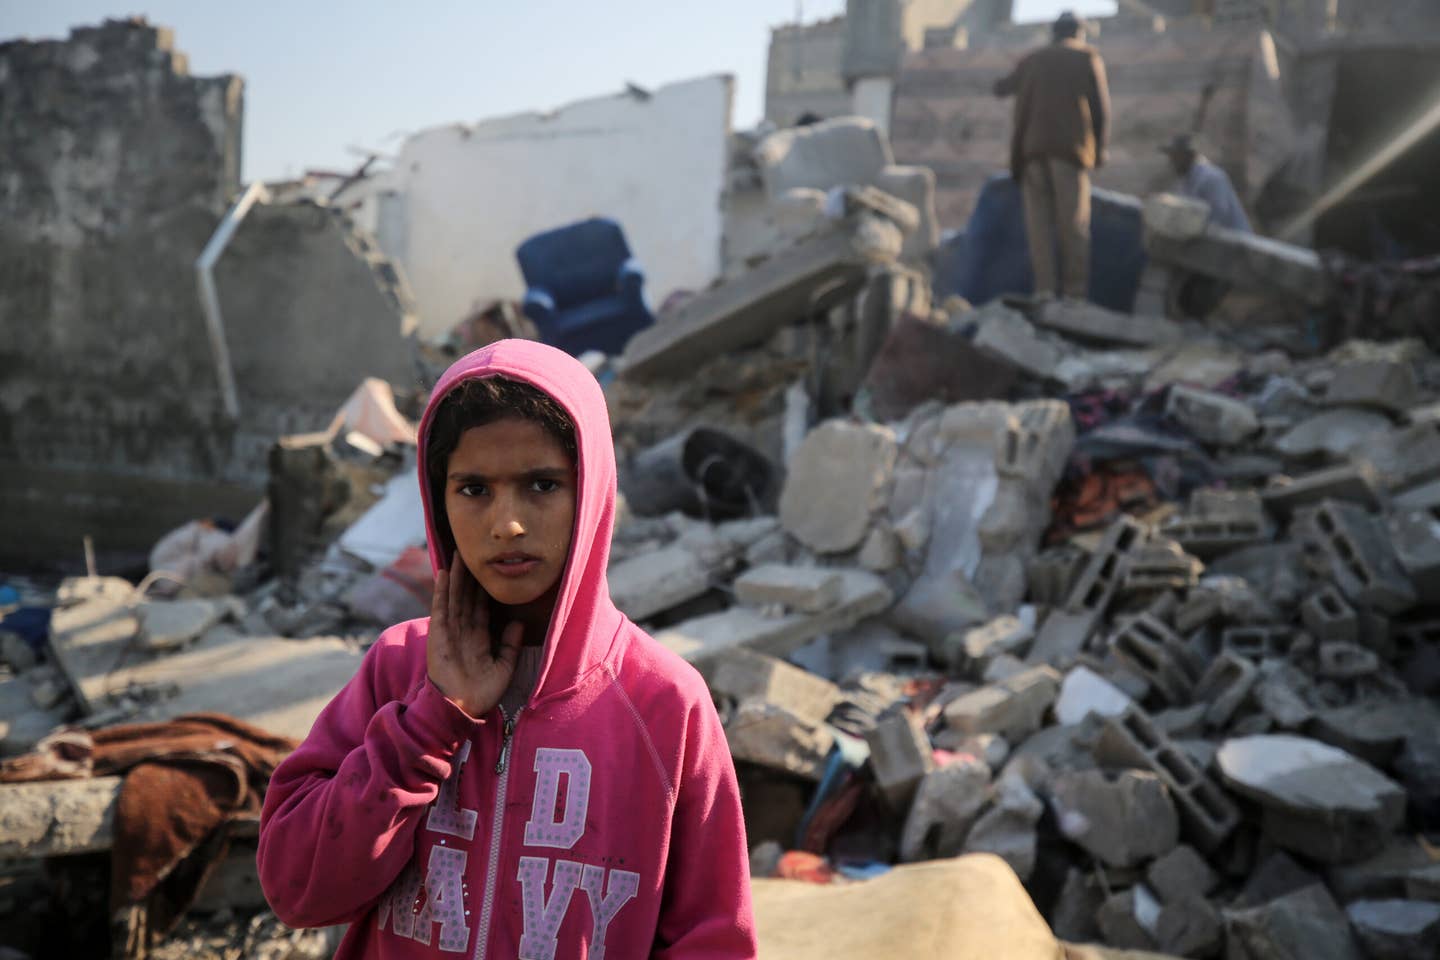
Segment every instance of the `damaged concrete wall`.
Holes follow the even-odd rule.
[[[811,113],[824,117],[848,115],[851,111],[851,97],[844,74],[847,33],[845,16],[811,24],[787,24],[773,29],[769,48],[766,79],[765,119],[779,127],[793,126],[803,114]]]
[[[1141,195],[1167,187],[1174,176],[1156,147],[1179,132],[1196,131],[1203,150],[1229,172],[1243,199],[1251,200],[1289,154],[1293,141],[1273,40],[1265,31],[1249,27],[1207,29],[1192,20],[1161,32],[1139,31],[1100,37],[1096,43],[1107,65],[1113,105],[1109,161],[1095,178],[1100,187]],[[1008,169],[1013,102],[994,98],[990,89],[1030,48],[1029,34],[1018,28],[995,35],[991,43],[972,49],[930,49],[907,55],[897,83],[891,137],[898,163],[931,166],[937,177],[937,202],[942,226],[962,227],[987,176]]]
[[[646,294],[656,307],[673,289],[704,289],[719,272],[721,233],[720,199],[724,187],[733,85],[730,75],[715,75],[644,91],[585,100],[549,113],[525,113],[475,124],[430,128],[407,139],[389,174],[376,179],[375,191],[381,206],[377,235],[383,250],[402,266],[415,295],[422,336],[446,332],[480,301],[523,296],[525,286],[514,256],[515,248],[532,234],[596,215],[616,218],[646,273]]]
[[[5,518],[0,557],[30,565],[62,557],[78,561],[81,536],[95,532],[100,554],[145,552],[160,533],[200,515],[241,516],[264,490],[264,448],[281,432],[322,428],[360,379],[368,375],[412,377],[398,310],[381,295],[382,280],[356,283],[368,267],[352,253],[338,223],[300,225],[316,213],[256,209],[216,272],[239,389],[241,418],[232,424],[224,415],[192,266],[239,185],[242,80],[234,76],[192,78],[168,31],[137,21],[111,21],[100,27],[75,29],[68,41],[12,42],[0,47],[0,151],[6,162],[0,178],[0,515]]]

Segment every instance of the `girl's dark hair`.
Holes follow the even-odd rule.
[[[425,458],[431,503],[437,529],[443,541],[442,554],[448,559],[454,545],[445,508],[445,485],[449,462],[465,430],[507,419],[527,420],[538,424],[558,443],[574,463],[578,463],[577,444],[574,423],[557,401],[536,387],[520,381],[496,376],[467,380],[453,388],[437,405],[428,429]]]

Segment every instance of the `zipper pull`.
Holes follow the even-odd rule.
[[[517,719],[513,717],[507,717],[504,726],[502,748],[494,770],[497,775],[504,772],[508,763],[511,743]]]

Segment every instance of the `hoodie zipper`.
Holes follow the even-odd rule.
[[[504,719],[501,749],[494,769],[499,778],[497,782],[492,823],[492,832],[483,901],[474,960],[484,960],[493,917],[494,903],[499,865],[509,772],[509,761],[512,742],[518,719],[524,708],[518,709],[513,717],[507,716],[502,706],[500,713]]]

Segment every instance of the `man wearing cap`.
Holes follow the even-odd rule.
[[[1036,295],[1041,298],[1062,293],[1068,298],[1085,298],[1089,274],[1090,194],[1089,171],[1104,164],[1110,99],[1103,62],[1095,49],[1084,43],[1084,23],[1071,12],[1062,13],[1052,27],[1053,43],[1029,54],[993,88],[996,96],[1016,95],[1010,159],[1012,176],[1021,187]]]
[[[1197,150],[1190,134],[1181,134],[1159,149],[1168,156],[1179,181],[1175,190],[1183,195],[1204,201],[1210,208],[1212,222],[1224,227],[1249,233],[1252,229],[1249,220],[1229,178],[1224,170],[1212,163]]]

